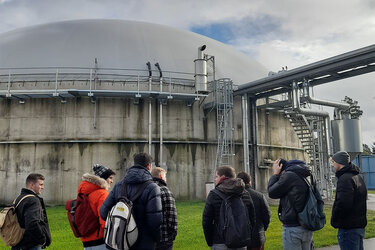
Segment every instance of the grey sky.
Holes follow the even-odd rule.
[[[320,60],[375,43],[375,0],[353,0],[349,1],[335,0],[317,0],[313,1],[299,0],[266,1],[254,0],[127,0],[0,0],[0,33],[22,27],[38,24],[64,20],[99,18],[135,20],[161,24],[187,30],[199,30],[201,34],[210,30],[215,32],[219,29],[226,29],[217,35],[216,39],[228,43],[262,63],[268,70],[277,71],[286,65],[290,69]],[[358,101],[364,112],[362,119],[363,142],[369,144],[375,141],[375,93],[374,89],[375,73],[369,74],[319,86],[314,89],[315,97],[324,99],[341,100],[347,95]]]

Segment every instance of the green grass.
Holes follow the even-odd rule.
[[[375,194],[375,190],[367,190],[369,194]]]
[[[201,221],[204,206],[204,202],[198,201],[177,201],[178,219],[178,234],[174,245],[174,249],[209,249],[206,244],[203,233]],[[51,207],[47,208],[48,215],[52,237],[52,245],[47,249],[54,249],[58,250],[67,249],[73,250],[78,249],[83,249],[81,241],[74,237],[69,225],[64,207],[59,206],[57,207]],[[282,225],[278,219],[277,212],[277,206],[271,206],[272,213],[270,226],[266,233],[266,250],[278,249],[282,249]],[[331,207],[327,206],[325,210],[327,217],[327,223],[323,229],[314,233],[314,241],[316,247],[322,247],[337,244],[336,235],[338,231],[330,226],[330,221]],[[368,223],[366,230],[366,238],[371,238],[375,237],[375,211],[368,211],[367,217]],[[9,247],[5,247],[0,240],[0,249],[9,249]]]

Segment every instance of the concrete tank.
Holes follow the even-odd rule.
[[[212,97],[210,92],[207,98],[197,98],[194,83],[194,64],[197,48],[205,44],[207,54],[215,56],[216,78],[231,78],[235,84],[241,84],[266,76],[265,68],[229,46],[200,35],[159,25],[129,21],[111,20],[81,20],[55,23],[26,28],[0,34],[0,181],[2,185],[0,192],[0,203],[7,203],[13,200],[23,186],[27,175],[32,172],[39,172],[46,176],[43,196],[48,204],[62,204],[68,199],[74,197],[82,175],[91,171],[92,164],[99,163],[111,168],[116,172],[115,181],[120,180],[132,163],[132,156],[138,152],[148,152],[148,135],[151,130],[151,153],[156,163],[168,170],[168,185],[178,199],[205,199],[205,183],[213,181],[217,142],[216,121],[216,111],[203,109],[205,105]],[[277,112],[259,110],[259,135],[260,159],[293,158],[304,158],[304,151],[288,120]],[[242,122],[241,96],[234,97],[234,131],[235,153],[234,166],[237,171],[243,171]],[[258,189],[265,191],[272,169],[265,167],[256,169]],[[153,67],[151,79],[146,64],[149,60],[152,65],[159,62],[164,78],[160,81],[158,71]],[[158,93],[160,87],[166,93],[173,93],[169,96]],[[163,153],[163,159],[159,159],[160,149]]]

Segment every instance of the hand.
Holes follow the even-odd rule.
[[[280,159],[277,159],[273,164],[273,169],[274,175],[279,175],[281,171],[282,165],[281,163],[280,165]]]

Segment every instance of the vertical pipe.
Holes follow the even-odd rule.
[[[153,99],[149,98],[149,113],[148,130],[148,145],[149,143],[148,149],[149,155],[153,155],[151,154],[152,152],[152,100]],[[152,79],[153,78],[149,77],[149,89],[150,93],[152,89],[151,83],[152,85]]]
[[[160,156],[159,165],[162,166],[163,162],[163,108],[162,101],[160,98],[159,102],[160,102],[159,106],[159,110],[160,118],[159,116],[160,124],[160,132],[159,130],[160,138],[160,148],[159,153],[160,151]],[[160,77],[160,92],[162,92],[162,77]]]
[[[160,132],[160,158],[159,165],[162,166],[163,158],[163,107],[161,99],[160,101],[159,107],[160,111],[159,109],[160,117],[160,129],[159,134]]]
[[[252,181],[252,186],[255,190],[256,188],[256,167],[258,166],[259,152],[258,153],[257,136],[258,132],[257,129],[257,125],[258,121],[257,114],[256,99],[249,99],[249,104],[250,130],[250,140],[252,153],[252,157],[251,162],[252,162],[251,169],[250,173]]]
[[[242,97],[242,106],[243,126],[243,144],[244,170],[246,173],[250,173],[249,159],[249,155],[248,132],[248,119],[247,114],[248,110],[247,101],[247,94],[244,94]]]

